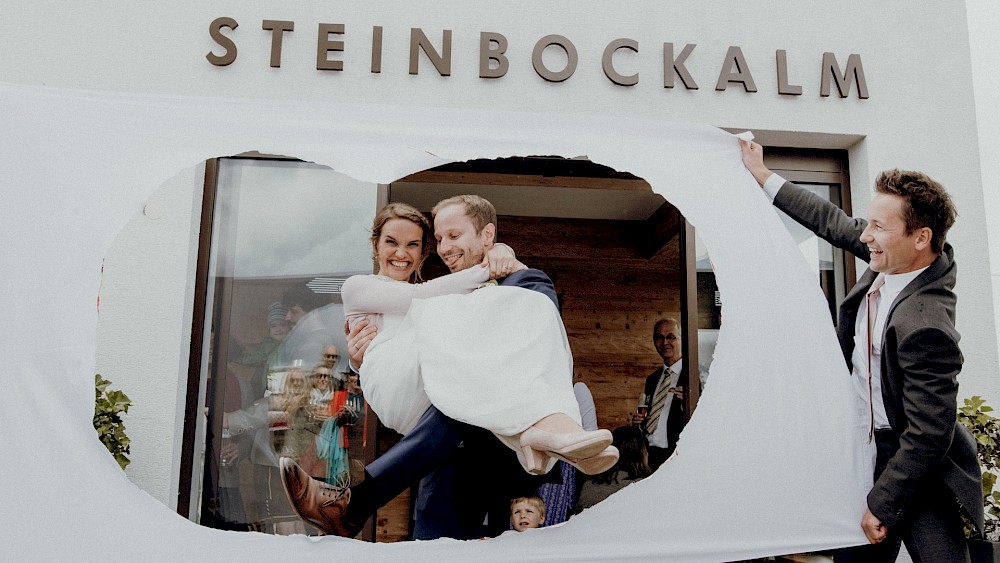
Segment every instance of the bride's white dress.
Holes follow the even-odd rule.
[[[572,389],[572,357],[561,318],[553,302],[541,293],[518,287],[486,284],[488,269],[477,266],[421,284],[410,284],[379,276],[353,276],[344,283],[342,294],[349,323],[365,317],[381,325],[378,335],[367,350],[359,378],[367,401],[385,425],[406,435],[431,403],[449,417],[492,431],[516,450],[516,435],[548,414],[563,413],[580,422],[579,408]]]

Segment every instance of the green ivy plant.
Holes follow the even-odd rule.
[[[996,541],[1000,540],[1000,492],[993,490],[998,478],[1000,458],[1000,419],[989,414],[994,411],[979,395],[964,400],[964,406],[959,409],[958,421],[972,432],[977,442],[979,462],[982,468],[985,521],[983,536],[986,540]]]
[[[109,390],[110,382],[104,379],[98,373],[95,378],[96,388],[95,412],[93,419],[93,424],[98,433],[99,438],[116,460],[120,466],[124,470],[130,462],[126,455],[130,450],[130,441],[125,431],[122,413],[127,413],[131,402],[129,398],[120,390]]]

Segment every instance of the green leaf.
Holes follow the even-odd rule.
[[[123,470],[131,462],[126,456],[130,449],[130,441],[126,434],[124,423],[120,413],[127,413],[132,401],[121,391],[109,389],[110,383],[98,373],[95,377],[95,408],[93,420],[93,424],[100,440],[114,457]]]
[[[996,529],[1000,520],[1000,495],[994,489],[998,480],[996,471],[1000,462],[1000,420],[990,414],[994,410],[979,395],[964,399],[964,404],[957,414],[957,421],[971,431],[975,438],[977,445],[977,453],[980,464],[984,470],[982,479],[984,502],[984,513],[987,517],[986,533]]]

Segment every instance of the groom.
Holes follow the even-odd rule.
[[[490,513],[490,531],[497,533],[508,528],[507,511],[510,499],[536,487],[540,481],[522,470],[513,451],[501,444],[490,432],[449,418],[432,406],[422,416],[415,427],[388,451],[366,467],[364,481],[348,489],[334,486],[312,479],[289,459],[282,459],[281,468],[285,488],[297,513],[313,526],[329,534],[353,538],[365,522],[379,508],[422,478],[413,539],[432,539],[443,537],[466,539],[480,535],[479,526]],[[487,251],[495,245],[497,218],[494,206],[483,198],[473,195],[460,195],[440,201],[432,210],[438,254],[452,273],[481,263]],[[543,293],[559,307],[552,281],[543,273],[515,261],[507,270],[514,272],[500,280],[500,285],[518,286]],[[352,364],[360,367],[365,350],[375,336],[375,328],[360,324],[350,333],[348,343]]]

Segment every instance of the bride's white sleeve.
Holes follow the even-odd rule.
[[[350,277],[343,285],[341,291],[346,316],[368,313],[404,313],[408,310],[413,299],[426,298],[450,294],[471,292],[488,280],[490,269],[476,265],[464,270],[446,275],[423,283],[413,284],[391,280],[370,275],[359,275]]]

